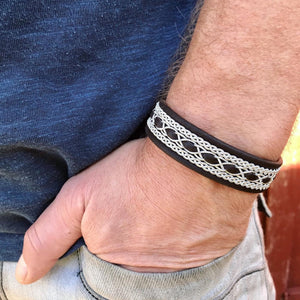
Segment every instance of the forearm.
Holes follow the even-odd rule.
[[[288,2],[271,0],[246,2],[235,0],[227,0],[221,1],[207,0],[201,12],[188,52],[167,96],[167,104],[180,115],[203,130],[229,144],[259,157],[275,161],[278,160],[289,136],[300,105],[300,62],[298,57],[300,46],[300,35],[297,31],[300,26],[300,3],[294,0]],[[239,191],[217,183],[181,165],[157,148],[149,141],[146,145],[145,165],[151,170],[147,174],[157,174],[154,170],[158,163],[163,174],[172,174],[172,181],[165,175],[158,176],[162,189],[167,186],[177,208],[192,207],[195,213],[194,227],[203,228],[209,224],[223,235],[219,245],[221,248],[225,240],[232,242],[232,246],[242,239],[245,232],[252,205],[256,195]],[[207,220],[196,217],[202,213],[204,208]],[[150,177],[149,181],[158,180]]]
[[[300,62],[299,58],[300,46],[300,5],[297,0],[287,1],[255,1],[247,2],[235,0],[218,1],[214,0],[207,0],[202,9],[189,50],[181,68],[172,85],[167,98],[167,104],[182,116],[197,126],[218,138],[238,148],[263,158],[274,160],[278,159],[288,138],[300,105],[300,91],[299,87],[300,71]]]

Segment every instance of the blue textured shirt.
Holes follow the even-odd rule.
[[[66,180],[103,157],[120,145],[129,140],[145,119],[153,106],[171,58],[180,42],[180,38],[196,0],[154,0],[150,1],[134,0],[47,0],[0,1],[0,196],[0,260],[16,261],[21,253],[23,237],[25,232],[55,197]],[[83,242],[78,241],[73,250]]]

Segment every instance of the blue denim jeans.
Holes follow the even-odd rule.
[[[1,263],[0,300],[70,300],[99,299],[120,300],[142,300],[159,299],[163,300],[188,299],[215,300],[219,299],[234,300],[271,300],[275,299],[275,291],[264,254],[264,247],[261,229],[256,208],[254,206],[246,236],[243,241],[226,255],[217,259],[210,263],[200,267],[172,273],[138,273],[127,270],[102,260],[88,251],[86,247],[81,247],[78,251],[59,261],[53,269],[43,278],[37,282],[26,286],[18,284],[14,276],[16,263],[7,262]]]

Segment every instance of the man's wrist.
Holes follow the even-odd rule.
[[[258,81],[257,85],[253,82],[249,88],[231,85],[227,86],[224,73],[216,74],[216,71],[207,70],[205,66],[201,69],[190,66],[190,68],[183,67],[175,79],[171,87],[166,100],[168,106],[189,122],[219,139],[237,148],[262,158],[274,161],[278,161],[289,136],[299,109],[295,103],[290,103],[283,99],[289,99],[289,94],[287,93],[284,98],[277,99],[283,95],[274,96],[271,100],[260,91],[269,87],[263,87]],[[199,78],[195,78],[194,73],[203,73]],[[210,80],[202,79],[203,76]]]
[[[172,85],[167,98],[167,104],[177,113],[201,129],[231,145],[262,158],[276,161],[280,156],[289,136],[296,116],[300,106],[299,99],[299,60],[297,56],[299,45],[299,39],[288,42],[290,38],[294,36],[298,27],[291,22],[287,24],[287,19],[290,15],[280,2],[271,1],[252,3],[242,3],[236,0],[230,0],[223,2],[207,0],[202,10],[188,52],[181,68]],[[239,22],[245,13],[249,16],[248,22]],[[298,6],[294,0],[289,3],[290,8]],[[277,19],[273,16],[280,12],[282,16]],[[273,38],[275,33],[277,38]],[[267,12],[263,9],[268,8]]]
[[[237,224],[249,216],[256,195],[239,191],[216,182],[199,174],[176,161],[161,150],[148,138],[145,141],[142,152],[138,163],[139,169],[148,174],[147,178],[149,186],[155,183],[158,189],[152,189],[153,197],[157,192],[157,190],[162,190],[173,199],[174,208],[178,207],[177,202],[181,203],[182,207],[188,207],[195,210],[211,209],[211,213],[215,214],[218,218],[222,216],[232,221],[232,225]],[[162,203],[164,200],[164,194],[161,194]]]

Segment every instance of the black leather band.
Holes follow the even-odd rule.
[[[270,184],[275,177],[281,166],[282,160],[275,162],[257,157],[234,147],[208,134],[181,117],[163,102],[158,102],[147,123],[146,132],[148,136],[159,148],[182,164],[195,171],[207,177],[220,183],[245,192],[258,193],[268,188]]]

